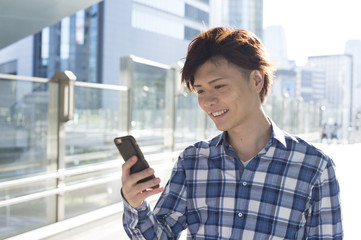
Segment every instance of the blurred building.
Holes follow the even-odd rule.
[[[312,102],[316,103],[321,106],[326,104],[325,97],[325,71],[318,69],[313,69],[306,66],[304,67],[299,67],[297,70],[297,74],[299,85],[298,89],[299,93],[298,96],[300,96],[304,101],[308,102]]]
[[[357,133],[360,137],[361,125],[361,71],[361,40],[350,40],[346,42],[345,49],[345,54],[350,54],[353,58],[353,83],[352,87],[353,93],[353,121],[352,125],[357,132]]]
[[[353,58],[353,83],[352,87],[354,92],[353,97],[353,107],[354,107],[356,111],[361,111],[361,59],[361,40],[350,40],[346,42],[345,49],[345,54],[351,55]]]
[[[307,65],[312,68],[323,70],[325,73],[325,108],[326,106],[325,115],[325,119],[327,119],[333,123],[337,123],[341,128],[341,137],[347,139],[348,135],[348,127],[351,126],[352,118],[352,103],[353,93],[352,89],[353,81],[352,74],[353,76],[353,61],[351,55],[328,55],[326,56],[315,56],[309,57]]]
[[[220,1],[216,0],[212,0],[212,4],[217,4],[217,1],[221,3],[220,8],[213,8],[213,11],[218,11],[221,15],[221,22],[218,24],[232,26],[245,29],[251,31],[257,35],[261,39],[263,39],[263,0],[224,0]]]
[[[272,93],[273,95],[282,96],[295,99],[298,97],[297,94],[297,73],[295,69],[278,69],[275,71],[272,89]]]
[[[171,64],[184,59],[189,41],[202,31],[214,26],[225,25],[232,25],[253,31],[261,38],[263,34],[263,0],[251,1],[220,1],[198,0],[189,1],[183,0],[159,0],[155,1],[141,0],[105,0],[64,19],[52,26],[44,28],[41,32],[20,41],[0,51],[0,72],[5,73],[29,76],[50,77],[57,71],[69,70],[73,71],[79,81],[115,84],[119,84],[120,59],[124,56],[133,55],[153,61],[165,64]]]
[[[51,77],[56,71],[71,70],[78,77],[78,81],[119,84],[120,58],[124,56],[134,55],[161,63],[170,64],[183,59],[190,39],[209,26],[209,14],[210,8],[209,1],[167,1],[125,0],[121,1],[111,0],[106,0],[86,9],[82,10],[71,16],[65,18],[55,25],[45,28],[41,32],[14,44],[0,51],[0,70],[5,73],[43,77]]]

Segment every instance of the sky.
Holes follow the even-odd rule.
[[[286,35],[288,58],[291,60],[295,60],[297,65],[301,66],[306,64],[308,56],[339,54],[343,54],[346,41],[352,39],[361,39],[361,1],[357,0],[264,0],[264,27],[276,25],[282,25]]]

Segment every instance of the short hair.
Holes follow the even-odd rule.
[[[226,59],[229,62],[248,72],[255,70],[261,70],[264,74],[264,85],[260,93],[260,99],[263,104],[266,96],[268,95],[273,75],[273,66],[267,58],[264,46],[259,38],[254,34],[252,32],[240,29],[234,29],[227,27],[215,27],[196,36],[189,44],[185,63],[181,72],[182,74],[182,83],[186,85],[189,91],[194,91],[194,76],[198,68],[207,61],[215,58],[222,57]]]

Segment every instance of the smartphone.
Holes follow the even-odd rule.
[[[145,159],[143,154],[138,145],[134,137],[130,135],[126,136],[125,136],[114,138],[114,142],[116,146],[124,160],[125,161],[126,161],[131,157],[135,155],[139,158],[135,165],[132,166],[130,170],[131,173],[136,173],[148,168],[149,168],[149,165]],[[138,181],[137,183],[140,183],[148,181],[156,177],[152,175],[150,176],[145,178]],[[152,187],[153,188],[159,188],[159,184]]]

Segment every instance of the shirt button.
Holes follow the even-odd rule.
[[[238,216],[241,217],[244,215],[240,212],[239,214],[238,212]]]
[[[135,228],[134,233],[138,233],[138,230],[136,229]]]
[[[142,207],[141,210],[144,211],[146,210],[146,207]]]
[[[242,184],[244,185],[242,186],[246,186],[247,184],[247,182],[245,180]]]

